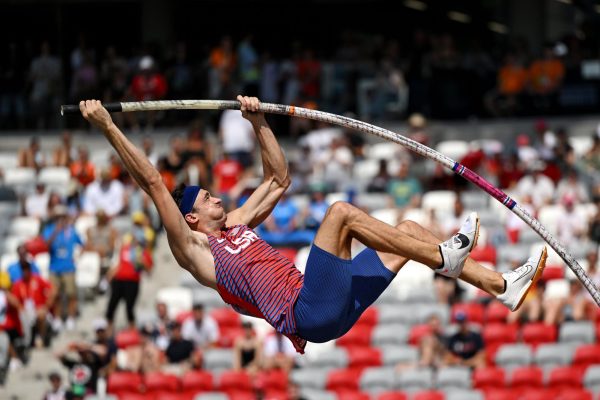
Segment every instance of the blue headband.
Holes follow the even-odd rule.
[[[187,186],[184,190],[183,198],[182,198],[180,207],[179,208],[183,216],[187,214],[192,211],[194,203],[201,188],[200,186]]]

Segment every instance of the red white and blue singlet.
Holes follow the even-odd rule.
[[[264,319],[278,331],[288,337],[299,352],[303,353],[306,341],[298,336],[294,314],[294,306],[304,282],[304,277],[291,261],[274,249],[246,225],[234,225],[221,231],[221,237],[208,235],[210,249],[215,261],[216,280],[218,291],[223,300],[240,313]]]

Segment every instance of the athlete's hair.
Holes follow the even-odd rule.
[[[181,208],[181,205],[183,198],[184,193],[186,186],[184,183],[182,183],[174,189],[171,193],[172,196],[179,209]]]

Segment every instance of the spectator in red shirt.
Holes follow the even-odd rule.
[[[56,294],[54,289],[51,284],[40,276],[32,273],[31,264],[25,263],[21,265],[22,273],[22,279],[18,280],[13,286],[11,290],[12,294],[17,298],[32,325],[31,346],[35,344],[36,334],[40,336],[45,347],[49,347],[51,336],[47,321],[50,309],[53,303]]]
[[[213,191],[217,197],[220,197],[227,207],[231,206],[231,191],[238,183],[244,171],[243,166],[237,161],[233,159],[226,153],[224,153],[223,158],[213,166],[213,171],[214,187]]]
[[[8,351],[10,359],[9,364],[11,369],[22,365],[22,363],[17,350],[19,340],[22,336],[22,328],[19,316],[19,310],[21,307],[19,300],[8,290],[4,287],[0,287],[0,332],[6,332],[10,342]],[[3,283],[7,283],[9,279],[5,278]]]
[[[138,73],[134,75],[131,84],[129,88],[127,97],[134,101],[153,101],[163,99],[167,91],[167,81],[164,75],[156,70],[153,58],[149,56],[145,56],[140,59]],[[145,116],[147,117],[146,121],[148,129],[152,129],[157,115],[156,111],[148,111]],[[130,120],[129,122],[134,130],[139,130],[139,123],[135,118],[137,113],[128,113],[127,116]]]

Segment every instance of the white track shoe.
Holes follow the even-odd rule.
[[[502,276],[506,282],[506,288],[505,292],[497,296],[498,300],[512,311],[516,311],[521,306],[529,291],[537,282],[541,276],[544,269],[547,257],[547,250],[545,246],[540,250],[538,255],[533,256],[528,259],[526,263],[512,271],[503,273]]]
[[[442,275],[453,278],[458,278],[462,271],[466,259],[471,251],[476,245],[479,234],[479,229],[480,225],[478,216],[476,212],[471,212],[457,233],[449,239],[439,245],[440,252],[443,260],[443,265],[434,271]]]

